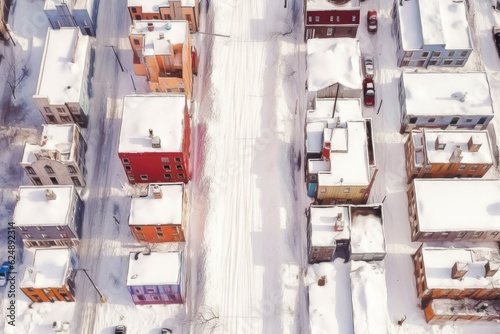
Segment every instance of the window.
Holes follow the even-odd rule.
[[[33,238],[31,234],[27,233],[24,233],[24,237],[27,238]]]
[[[187,21],[191,22],[192,20],[191,15],[190,14],[186,14],[186,21]]]
[[[433,51],[432,56],[433,57],[440,57],[441,56],[441,52],[437,51]]]
[[[433,233],[431,232],[425,232],[427,233],[423,233],[423,237],[428,238],[432,237],[433,235]]]
[[[431,123],[435,122],[435,118],[429,118],[428,122]]]
[[[169,162],[169,158],[167,157],[162,157],[161,160],[162,163],[168,163]]]
[[[46,173],[50,174],[54,174],[54,171],[52,167],[47,165],[45,166],[44,167],[44,168],[46,172]]]
[[[312,23],[310,22],[312,22],[312,18],[310,15],[308,18],[308,22]]]
[[[454,63],[458,66],[460,66],[464,64],[464,61],[462,60],[458,60]]]
[[[163,169],[168,171],[171,170],[171,166],[169,165],[163,165]]]
[[[31,175],[36,175],[36,174],[33,168],[31,167],[26,167],[26,172]]]
[[[178,164],[177,166],[176,164],[176,170],[182,170],[183,168],[183,166]]]
[[[183,160],[182,159],[177,157],[176,159],[175,157],[175,162],[178,163],[179,163]]]
[[[154,288],[148,288],[146,289],[148,293],[155,293],[156,291],[156,289]]]
[[[184,174],[183,173],[179,173],[178,176],[179,179],[184,179]]]
[[[438,64],[437,63],[437,61],[436,60],[433,60],[429,61],[428,65],[431,66]]]
[[[401,66],[408,66],[409,65],[409,61],[407,60],[403,61],[402,60]]]
[[[316,181],[317,179],[317,175],[313,174],[309,176],[310,181]]]
[[[164,173],[164,178],[168,180],[172,179],[171,178],[171,174],[170,173],[166,173],[165,175]]]
[[[412,57],[413,56],[413,52],[407,51],[405,53],[405,57]]]
[[[431,165],[426,165],[424,168],[425,171],[430,171],[432,167]]]
[[[52,184],[57,185],[59,184],[56,178],[54,177],[50,177],[50,179],[52,183]]]
[[[56,121],[56,120],[55,116],[49,115],[47,115],[47,116],[49,123],[55,123]]]
[[[415,124],[417,120],[417,117],[412,117],[409,119],[409,123],[411,124]]]
[[[63,108],[58,107],[56,108],[59,113],[61,114],[65,114],[66,112],[67,111]]]
[[[61,116],[60,119],[61,117],[61,122],[66,123],[71,123],[71,118],[68,116]]]
[[[75,173],[77,172],[74,166],[67,166],[67,168],[70,174],[71,173]]]
[[[145,239],[145,235],[142,233],[138,233],[137,236],[139,239]]]
[[[362,194],[366,191],[366,188],[361,188],[360,191],[361,195]]]
[[[49,238],[49,235],[47,234],[43,234],[42,232],[41,237],[44,238]]]
[[[448,57],[453,57],[455,53],[455,51],[451,51],[448,53]]]
[[[459,117],[453,117],[450,123],[450,125],[456,125],[458,123],[459,119]]]
[[[352,15],[352,20],[351,18],[352,22],[354,22],[356,21],[356,16],[354,15]]]
[[[446,65],[451,65],[452,64],[452,60],[445,60],[444,62],[443,60],[443,65],[448,66]]]
[[[477,124],[479,125],[480,124],[484,124],[485,123],[487,118],[485,117],[481,117]]]
[[[327,189],[325,188],[320,188],[320,193],[322,193],[322,194],[326,193]]]
[[[429,53],[430,52],[422,52],[422,55],[420,56],[424,57],[428,57]]]
[[[130,162],[129,163],[129,159],[125,158],[122,158],[123,165],[124,164],[129,164]]]
[[[472,119],[466,119],[466,123],[471,123],[472,121]]]
[[[161,300],[159,299],[161,298],[157,295],[153,295],[151,296],[152,300],[157,301]]]
[[[136,12],[137,14],[137,8],[133,7],[131,7],[131,12],[135,14]]]
[[[60,236],[62,238],[69,238],[68,234],[66,233],[61,233]]]
[[[136,295],[138,299],[138,300],[142,301],[146,301],[144,300],[146,299],[144,295],[140,294]]]
[[[133,39],[134,46],[135,45],[140,45],[140,43],[139,39]]]
[[[461,165],[458,170],[462,171],[465,170],[466,166],[467,165]]]
[[[27,228],[25,227],[20,227],[18,228],[22,231],[27,231]]]
[[[418,61],[416,66],[419,67],[423,67],[425,62],[424,60],[420,60]]]
[[[158,18],[159,17],[155,15],[154,17],[153,15],[153,19],[157,20]]]
[[[135,228],[136,231],[141,231],[142,229],[142,228],[138,226],[136,227]]]
[[[128,177],[129,181],[135,181],[135,179],[134,175],[129,174]]]
[[[319,16],[315,16],[315,22],[318,22],[316,23],[320,22],[320,17]]]
[[[492,236],[496,236],[500,233],[498,232],[491,232],[490,235]]]
[[[470,167],[470,171],[476,171],[477,167],[477,165],[474,165]]]
[[[160,238],[164,238],[164,234],[162,233],[157,233],[157,237]]]
[[[74,185],[78,187],[81,187],[82,185],[78,177],[74,176],[72,177],[71,178],[71,179]]]
[[[143,174],[145,175],[140,175],[141,180],[148,180],[148,175],[147,175]]]
[[[52,111],[50,107],[44,107],[44,110],[46,114],[52,114]]]
[[[484,233],[480,231],[475,231],[472,236],[473,238],[477,238],[482,237],[480,236]]]
[[[345,193],[350,193],[350,188],[344,188],[343,191]]]
[[[340,16],[336,16],[336,21],[337,23],[340,22]]]
[[[488,169],[488,165],[484,165],[482,168],[482,170],[487,170]]]
[[[125,166],[125,170],[130,171],[132,170],[132,167],[129,165],[125,165],[124,168]]]
[[[35,228],[39,231],[44,231],[44,227],[40,226],[38,226]]]
[[[333,34],[333,28],[327,28],[327,36],[332,36]]]
[[[59,232],[60,231],[64,230],[64,227],[60,226],[56,226],[56,228]]]
[[[462,51],[460,55],[462,57],[466,57],[468,53],[468,51]]]

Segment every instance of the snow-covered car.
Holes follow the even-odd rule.
[[[374,77],[374,60],[372,56],[370,55],[366,55],[364,58],[363,65],[366,78],[367,77]]]
[[[497,52],[500,58],[500,26],[494,26],[492,30],[493,37],[495,44]]]
[[[5,286],[7,282],[10,271],[10,262],[6,261],[5,261],[0,268],[0,286]]]
[[[375,93],[374,82],[372,78],[365,78],[363,82],[363,95],[364,105],[368,107],[374,106],[375,102]]]
[[[377,32],[378,25],[377,12],[378,11],[373,10],[369,10],[367,14],[367,28],[369,33],[373,33]]]
[[[171,334],[172,332],[172,330],[167,328],[162,328],[160,334]]]
[[[118,334],[126,334],[127,330],[126,331],[126,326],[122,325],[118,325],[117,327],[116,325],[115,332],[113,333]]]

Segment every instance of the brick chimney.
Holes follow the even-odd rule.
[[[485,277],[491,277],[495,275],[498,271],[500,268],[500,262],[493,260],[488,260],[485,265]]]
[[[56,196],[55,192],[51,189],[45,189],[45,196],[47,200],[55,200],[57,196]]]
[[[468,271],[468,264],[464,262],[457,262],[453,265],[451,275],[452,280],[453,279],[459,279],[463,277]]]
[[[160,187],[156,184],[152,186],[153,198],[156,199],[161,199],[162,197],[162,191]]]
[[[478,152],[481,146],[481,143],[479,137],[476,135],[472,135],[467,143],[469,152]]]

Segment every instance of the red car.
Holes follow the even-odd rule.
[[[374,106],[375,102],[375,92],[374,83],[373,79],[368,77],[363,80],[363,91],[364,105],[368,107]]]
[[[373,10],[369,10],[367,14],[367,28],[369,33],[373,33],[377,32],[378,24],[377,15],[377,11]]]

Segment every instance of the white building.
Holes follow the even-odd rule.
[[[76,123],[85,128],[88,120],[90,88],[92,72],[91,67],[91,44],[88,36],[83,35],[78,28],[65,28],[56,30],[48,29],[36,91],[33,97],[34,101],[46,122],[50,124],[59,123]]]
[[[70,1],[64,0],[45,0],[44,11],[46,14],[53,29],[58,29],[62,27],[78,27],[83,35],[96,36],[97,14],[100,0],[74,0]]]
[[[405,0],[403,1],[395,1],[392,12],[393,18],[392,33],[396,38],[398,47],[397,52],[398,66],[424,67],[431,66],[438,66],[455,67],[464,66],[472,52],[472,41],[466,13],[466,1],[438,0]]]
[[[79,187],[85,187],[85,182],[86,171],[85,162],[86,144],[80,132],[80,128],[75,124],[51,125],[42,124],[42,134],[40,142],[32,144],[29,143],[25,144],[21,165],[34,185],[73,185]]]
[[[408,206],[412,240],[417,241],[470,241],[474,242],[487,241],[500,241],[500,227],[499,223],[500,209],[500,180],[474,179],[414,179],[408,191]]]
[[[49,186],[45,187],[35,186],[20,186],[16,194],[17,200],[13,215],[13,221],[16,231],[23,241],[26,247],[39,246],[43,247],[58,246],[74,246],[78,244],[81,234],[83,219],[84,205],[77,192],[74,186]]]
[[[360,98],[362,93],[362,85],[363,77],[361,71],[361,56],[358,39],[349,38],[336,38],[334,39],[311,39],[307,41],[307,63],[308,77],[306,85],[307,89],[318,97],[331,97]]]
[[[494,114],[487,78],[485,72],[457,73],[409,73],[403,72],[399,84],[399,100],[401,107],[401,133],[410,131],[416,128],[428,127],[446,129],[455,129],[459,128],[468,129],[483,130],[493,118]]]

